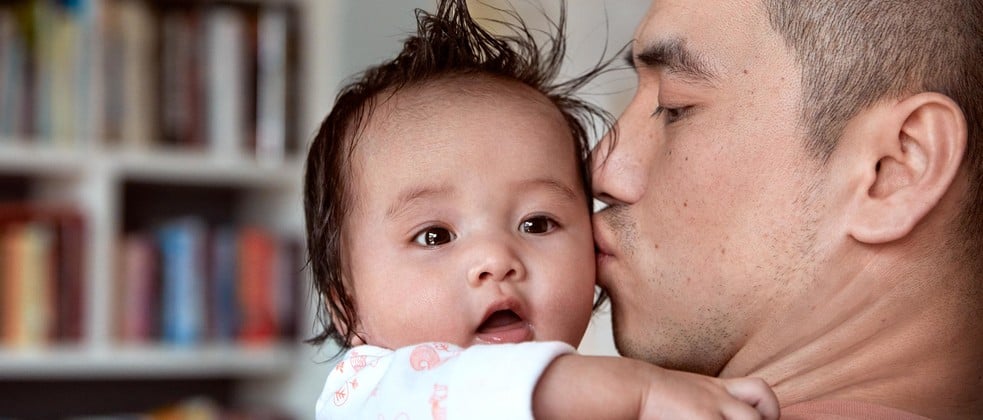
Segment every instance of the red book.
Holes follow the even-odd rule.
[[[275,298],[275,239],[264,230],[253,227],[245,227],[239,234],[239,288],[240,324],[239,339],[246,344],[264,344],[273,342],[277,336]]]
[[[118,281],[118,311],[116,315],[119,320],[119,338],[126,342],[148,342],[155,336],[156,313],[159,309],[157,286],[158,261],[153,240],[146,235],[138,234],[129,234],[122,240],[120,248],[120,259],[121,265]]]
[[[21,281],[23,269],[22,234],[23,226],[7,224],[9,225],[0,225],[0,347],[8,347],[13,345],[20,334],[21,303],[20,298]]]
[[[84,334],[84,298],[85,292],[83,247],[85,235],[85,225],[82,216],[76,212],[66,211],[58,217],[54,252],[56,261],[54,277],[56,299],[55,304],[56,311],[55,318],[55,339],[62,342],[80,342]]]

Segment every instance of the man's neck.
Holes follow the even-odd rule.
[[[879,255],[853,267],[862,267],[852,273],[829,273],[811,290],[755,332],[721,372],[721,376],[755,376],[763,378],[772,385],[783,406],[820,399],[858,400],[892,407],[934,418],[960,417],[959,411],[971,416],[983,412],[983,332],[980,295],[973,296],[963,285],[976,280],[933,269],[932,264],[922,266]]]

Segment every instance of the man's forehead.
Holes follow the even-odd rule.
[[[654,0],[645,17],[636,30],[632,49],[636,57],[647,49],[674,44],[680,46],[693,57],[702,57],[706,61],[727,67],[742,56],[752,52],[759,31],[768,30],[765,12],[760,0],[725,1],[715,0]]]

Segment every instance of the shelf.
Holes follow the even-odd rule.
[[[299,185],[301,178],[300,163],[288,160],[278,164],[262,164],[250,158],[230,160],[217,159],[199,152],[153,151],[155,152],[119,152],[107,154],[106,157],[121,177],[130,180],[168,182],[187,184],[239,186],[256,186],[279,187]]]
[[[112,379],[153,377],[158,378],[188,378],[229,377],[240,378],[274,376],[283,373],[297,356],[297,347],[289,344],[279,344],[265,347],[246,347],[231,345],[213,345],[183,348],[173,348],[154,346],[125,346],[99,350],[71,347],[22,350],[0,350],[0,380],[19,379],[91,379],[95,378]]]
[[[75,176],[84,171],[86,156],[76,148],[53,146],[28,146],[6,139],[0,139],[0,171],[7,173],[48,176]]]
[[[75,177],[92,170],[107,169],[122,179],[129,180],[198,185],[216,185],[281,188],[300,184],[302,163],[296,158],[277,163],[262,163],[252,158],[220,159],[198,151],[149,150],[133,151],[110,150],[96,152],[69,147],[26,145],[22,142],[16,142],[0,139],[0,173],[35,176]]]

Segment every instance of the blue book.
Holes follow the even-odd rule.
[[[161,252],[162,285],[161,298],[161,338],[164,343],[180,346],[189,346],[199,344],[202,339],[205,327],[205,272],[204,243],[206,228],[201,220],[194,218],[185,218],[168,223],[159,229],[157,235]]]
[[[216,340],[223,342],[234,342],[238,332],[237,274],[238,240],[235,227],[224,227],[216,230],[211,241],[210,294],[209,308],[211,315],[212,331]]]

